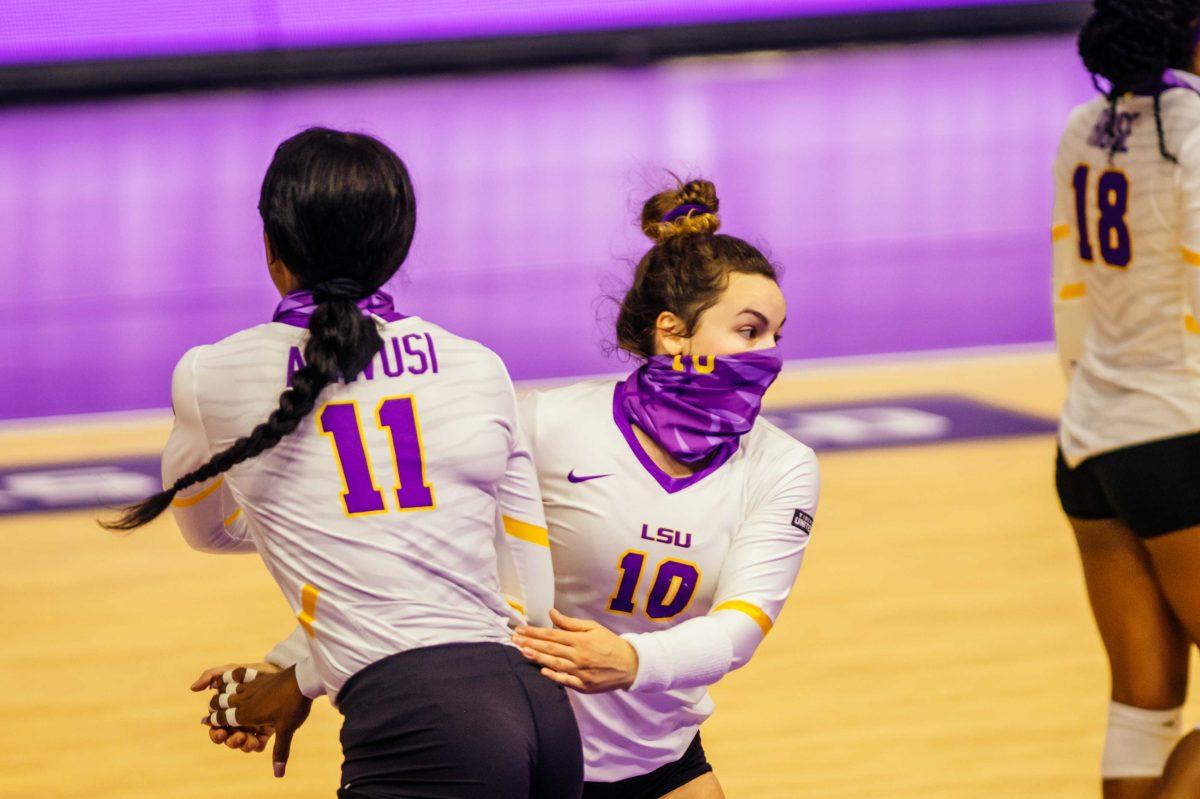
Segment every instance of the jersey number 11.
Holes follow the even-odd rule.
[[[335,402],[324,405],[317,416],[320,432],[329,436],[343,481],[342,501],[347,515],[354,516],[389,512],[383,492],[379,489],[371,468],[358,409],[357,402]],[[375,414],[378,427],[389,432],[393,454],[396,479],[395,496],[399,511],[432,510],[435,506],[433,487],[427,482],[417,410],[412,395],[381,399]]]

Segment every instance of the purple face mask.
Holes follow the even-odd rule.
[[[705,473],[720,465],[736,451],[740,437],[751,429],[760,411],[762,397],[781,371],[782,359],[777,348],[719,356],[654,356],[616,387],[615,402],[618,426],[623,422],[635,424],[679,462],[693,466],[708,460]]]
[[[273,321],[308,329],[309,320],[317,306],[311,291],[299,290],[287,293],[275,309]],[[405,318],[403,314],[398,313],[395,309],[392,295],[380,290],[356,302],[364,315],[376,315],[388,323]]]

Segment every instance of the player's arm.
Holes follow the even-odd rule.
[[[526,657],[542,666],[542,674],[568,687],[591,693],[623,689],[650,692],[709,685],[748,661],[774,623],[792,588],[806,549],[817,502],[819,479],[816,457],[807,449],[779,467],[778,475],[764,485],[761,497],[738,529],[724,561],[711,612],[660,631],[619,636],[594,621],[566,617],[556,611],[552,616],[557,629],[518,628],[517,641]]]
[[[549,546],[549,538],[528,430],[536,430],[536,396],[522,398],[520,412],[509,382],[507,417],[510,421],[510,448],[505,476],[497,488],[499,515],[496,543],[501,589],[507,599],[530,624],[547,625],[554,598],[554,579]],[[507,383],[508,377],[506,371],[503,376]]]
[[[185,540],[194,548],[204,552],[221,553],[254,552],[255,546],[244,517],[221,475],[180,492],[172,502],[171,509]],[[164,486],[169,486],[181,477],[206,463],[212,454],[199,409],[196,374],[197,362],[203,348],[194,348],[187,352],[177,365],[172,378],[172,403],[175,413],[174,425],[162,457],[162,473]]]
[[[1075,364],[1082,355],[1084,338],[1090,319],[1090,309],[1084,281],[1079,244],[1081,237],[1088,236],[1089,232],[1078,228],[1071,171],[1072,166],[1067,163],[1068,157],[1061,146],[1054,168],[1054,197],[1051,229],[1053,281],[1053,313],[1056,343],[1064,373],[1069,377]]]
[[[745,665],[775,623],[791,591],[806,551],[819,494],[819,471],[815,455],[807,449],[786,465],[739,527],[725,559],[710,613],[657,632],[622,635],[637,649],[638,669],[631,691],[656,691],[711,685],[730,671]]]
[[[1180,235],[1183,259],[1187,266],[1186,282],[1192,320],[1200,319],[1200,126],[1196,126],[1178,151],[1182,229]],[[1186,325],[1191,333],[1200,330],[1196,323]]]

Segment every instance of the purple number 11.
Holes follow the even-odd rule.
[[[346,513],[353,516],[388,512],[388,508],[382,491],[378,488],[370,464],[357,404],[352,401],[325,404],[318,415],[319,430],[330,437],[344,485],[342,499]],[[376,420],[379,428],[389,431],[393,453],[396,479],[395,495],[399,511],[430,510],[436,506],[433,489],[427,480],[417,411],[412,395],[383,399],[377,407]]]

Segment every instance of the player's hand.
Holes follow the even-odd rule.
[[[598,693],[628,688],[636,677],[638,666],[637,654],[631,644],[610,630],[593,621],[572,618],[551,609],[551,619],[556,628],[517,627],[513,640],[526,658],[542,666],[541,673],[554,681],[583,693]]]
[[[274,732],[276,739],[272,754],[275,777],[283,777],[289,756],[293,736],[309,715],[312,701],[301,693],[296,680],[294,666],[274,674],[257,673],[252,669],[240,667],[223,674],[221,692],[214,695],[210,703],[210,716],[204,723],[217,727],[246,728],[257,736]]]
[[[215,727],[210,724],[208,728],[209,739],[215,744],[222,745],[248,753],[264,751],[274,730],[266,729],[252,732],[219,726]],[[261,673],[271,674],[279,672],[279,668],[271,663],[232,663],[205,669],[190,687],[194,693],[208,689],[220,689],[224,685],[222,677],[225,673],[238,668],[252,668]]]

